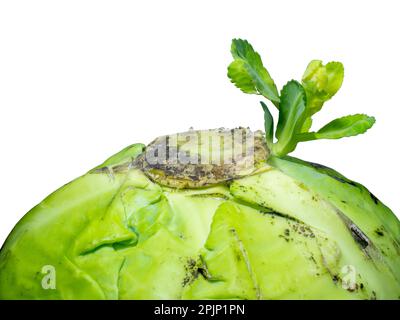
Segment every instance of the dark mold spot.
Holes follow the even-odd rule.
[[[371,254],[373,255],[377,253],[376,249],[371,241],[355,223],[348,217],[342,212],[336,208],[335,208],[337,213],[344,223],[347,228],[350,232],[352,236],[355,241],[360,247],[368,258],[371,258]]]
[[[311,255],[309,259],[316,265],[318,266],[318,265],[313,255]],[[317,275],[319,275],[318,273]]]
[[[335,284],[339,282],[340,281],[340,277],[338,275],[334,275],[333,274],[332,279]]]
[[[315,236],[311,228],[303,223],[298,222],[296,223],[290,224],[292,230],[298,234],[307,238],[310,237],[310,238],[314,238]]]
[[[235,257],[238,262],[240,262],[242,259],[241,254],[238,252],[236,252]]]
[[[353,237],[356,241],[361,247],[363,249],[367,248],[370,242],[366,235],[354,224],[353,223],[350,227],[351,232]]]
[[[228,200],[229,198],[229,197],[221,193],[202,193],[200,194],[194,194],[190,195],[190,197],[197,198],[208,198],[221,199]]]
[[[326,170],[326,169],[330,170],[332,169],[328,167],[320,164],[311,162],[306,162],[310,165],[316,169],[322,169]]]
[[[284,236],[285,235],[279,235],[280,238],[282,238],[287,242],[291,241],[290,240],[289,238]]]
[[[191,258],[189,258],[186,263],[185,267],[185,271],[186,275],[182,282],[182,286],[184,287],[191,284],[197,278],[199,274],[197,261]]]
[[[359,285],[357,283],[353,286],[355,287],[349,286],[347,289],[347,291],[352,292],[357,291],[359,287]]]
[[[334,170],[326,166],[316,163],[311,162],[307,162],[308,164],[319,171],[328,175],[332,178],[340,182],[345,183],[351,185],[355,187],[359,187],[358,186],[355,182],[348,179],[343,176]]]
[[[376,205],[379,203],[379,199],[373,194],[370,192],[369,193],[369,194],[372,200],[373,200]]]

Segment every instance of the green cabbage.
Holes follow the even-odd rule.
[[[336,62],[324,65],[316,59],[309,64],[301,82],[289,81],[279,93],[274,82],[257,54],[246,40],[235,39],[232,44],[233,61],[228,68],[228,75],[234,84],[244,92],[264,96],[280,111],[276,129],[273,118],[264,101],[265,133],[252,133],[249,129],[195,131],[185,132],[184,137],[200,135],[218,139],[228,133],[244,133],[252,139],[256,151],[253,163],[241,157],[242,151],[233,151],[234,163],[229,165],[195,164],[165,163],[151,164],[144,155],[170,143],[159,138],[149,145],[135,144],[124,149],[81,177],[60,188],[27,213],[10,234],[0,252],[0,299],[400,299],[400,222],[393,213],[362,185],[348,179],[332,169],[287,156],[300,142],[318,139],[335,139],[363,133],[374,124],[375,118],[358,114],[334,120],[316,132],[310,132],[312,117],[340,88],[343,78],[343,66]],[[217,149],[201,144],[197,143],[178,145],[176,152],[188,152],[219,156],[230,149],[227,144]]]

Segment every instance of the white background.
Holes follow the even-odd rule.
[[[263,128],[263,116],[257,97],[243,94],[230,83],[226,76],[226,67],[231,60],[229,49],[232,37],[247,38],[261,54],[265,64],[279,87],[292,78],[300,78],[309,60],[315,59],[343,61],[346,73],[342,89],[315,118],[315,129],[336,117],[354,113],[366,113],[377,117],[377,123],[366,135],[335,141],[320,141],[301,144],[293,155],[330,166],[352,179],[363,183],[396,213],[400,215],[399,168],[400,156],[399,152],[400,104],[398,97],[400,82],[399,1],[233,1],[150,1],[19,1],[0,1],[0,193],[1,201],[0,224],[0,244],[23,214],[57,188],[87,171],[127,145],[137,142],[147,143],[157,136],[186,130],[191,126],[197,129],[204,128],[246,126],[256,129]]]

